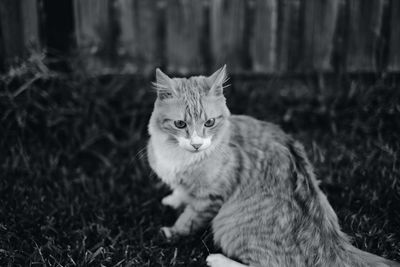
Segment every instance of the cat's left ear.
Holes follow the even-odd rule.
[[[226,72],[226,65],[225,65],[219,69],[211,75],[212,76],[207,77],[207,83],[209,84],[210,88],[209,95],[219,96],[223,94],[223,85],[227,80],[228,78]]]

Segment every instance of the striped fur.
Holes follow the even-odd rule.
[[[185,209],[172,227],[164,227],[163,232],[170,238],[187,235],[211,223],[215,242],[229,258],[238,260],[244,264],[254,266],[399,266],[394,263],[374,255],[360,251],[353,247],[346,236],[340,229],[337,218],[326,197],[319,188],[311,165],[305,154],[303,147],[275,125],[246,116],[230,115],[221,93],[226,76],[224,67],[210,77],[194,77],[187,79],[168,79],[165,74],[158,73],[157,82],[163,93],[170,91],[165,97],[158,97],[149,125],[150,139],[148,146],[148,158],[152,168],[176,193],[164,198],[163,203],[174,207],[185,205]],[[203,151],[197,152],[188,151],[171,141],[179,137],[188,138],[193,131],[197,131],[205,138],[211,138],[211,145]],[[174,120],[184,119],[188,125],[186,131],[175,130],[173,126],[160,124],[160,118]],[[231,260],[225,261],[217,255],[210,258],[210,266],[239,266]],[[204,121],[211,117],[219,117],[215,126],[209,129],[204,129]]]

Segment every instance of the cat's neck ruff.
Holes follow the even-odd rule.
[[[176,185],[179,181],[177,179],[177,175],[178,173],[186,171],[203,160],[207,157],[215,150],[211,147],[209,149],[195,153],[187,151],[167,141],[165,137],[157,136],[152,136],[150,139],[150,145],[153,150],[154,161],[155,165],[154,168],[159,177],[166,183],[172,186]]]

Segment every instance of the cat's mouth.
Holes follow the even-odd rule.
[[[182,146],[180,147],[187,151],[194,154],[199,154],[209,149],[210,147],[210,145],[207,145],[205,144],[200,147],[196,148],[195,148],[191,146]]]
[[[194,153],[199,153],[209,148],[211,144],[211,137],[207,138],[202,139],[204,140],[200,140],[203,142],[192,142],[194,141],[186,138],[178,138],[178,143],[180,147],[189,152]]]
[[[195,149],[191,148],[193,149],[188,149],[186,148],[187,151],[194,153],[199,153],[203,151],[205,149]]]

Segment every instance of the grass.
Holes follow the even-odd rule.
[[[10,73],[2,77],[0,91],[0,266],[204,266],[206,255],[218,249],[213,247],[210,229],[172,244],[165,243],[158,235],[158,228],[173,223],[176,216],[173,211],[160,205],[160,200],[169,190],[151,173],[143,151],[148,137],[146,128],[154,98],[147,79],[135,77],[119,76],[86,79],[75,75],[48,75],[47,70],[27,68],[23,71]],[[314,164],[323,189],[338,215],[343,230],[351,236],[357,247],[400,262],[400,138],[400,87],[390,79],[363,80],[353,79],[341,83],[342,89],[335,86],[320,91],[308,80],[270,79],[251,79],[233,76],[231,88],[225,90],[232,113],[243,113],[280,124],[283,128],[305,144],[309,157]]]

